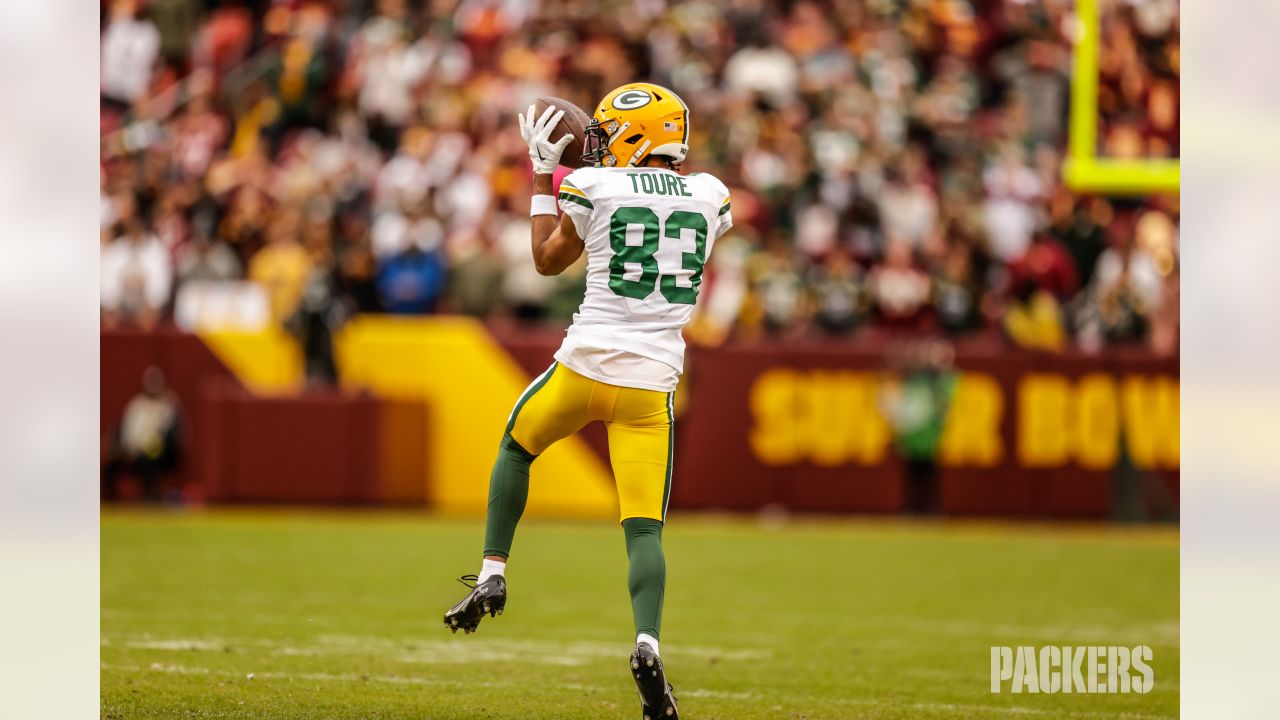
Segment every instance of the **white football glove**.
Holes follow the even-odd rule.
[[[573,139],[572,134],[566,134],[558,142],[551,142],[550,135],[556,127],[564,114],[564,110],[557,110],[553,107],[547,107],[538,120],[534,119],[535,105],[530,105],[526,114],[518,114],[521,134],[529,148],[529,154],[536,174],[550,174],[554,172],[564,149]]]

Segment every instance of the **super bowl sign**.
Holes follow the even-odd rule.
[[[1078,378],[1051,372],[1029,372],[1016,379],[1011,398],[996,377],[983,371],[958,373],[942,419],[936,461],[945,466],[995,467],[1011,457],[1024,468],[1054,468],[1075,464],[1085,469],[1105,470],[1116,466],[1123,446],[1137,467],[1175,469],[1179,466],[1178,378],[1158,375],[1115,376],[1097,372]],[[772,466],[809,462],[824,466],[881,464],[891,454],[894,435],[892,405],[899,379],[881,372],[773,368],[760,373],[748,391],[751,425],[748,444],[755,459]],[[1015,426],[1013,444],[1007,443],[1002,427],[1010,418]]]
[[[694,349],[682,389],[687,395],[687,412],[679,416],[672,507],[749,510],[772,506],[815,512],[899,512],[909,477],[924,462],[932,466],[941,511],[950,514],[1103,517],[1116,514],[1121,504],[1142,508],[1147,517],[1176,517],[1180,452],[1178,360],[1138,352],[1100,356],[1035,354],[1013,350],[957,352],[953,366],[924,373],[892,367],[883,353],[817,343],[807,346],[763,344]]]

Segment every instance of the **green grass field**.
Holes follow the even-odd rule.
[[[632,640],[623,534],[615,524],[527,522],[520,527],[510,571],[510,600],[504,616],[484,620],[477,635],[450,635],[440,615],[466,591],[453,578],[478,569],[482,523],[405,514],[247,511],[180,514],[108,512],[102,516],[102,714],[103,718],[477,718],[638,719],[636,692],[625,667]],[[669,574],[661,650],[687,720],[778,718],[1175,718],[1179,715],[1178,542],[1176,530],[886,521],[796,522],[775,525],[675,515],[665,532]],[[1149,645],[1154,649],[1155,690],[1145,695],[998,695],[989,693],[990,645]]]

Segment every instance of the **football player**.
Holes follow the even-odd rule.
[[[584,135],[584,166],[567,175],[554,196],[552,175],[571,136],[550,138],[564,113],[550,106],[536,118],[532,107],[518,119],[533,162],[532,257],[540,274],[557,275],[587,252],[587,285],[584,299],[551,365],[521,395],[510,414],[491,475],[483,565],[471,592],[444,616],[446,627],[474,631],[484,614],[501,614],[506,602],[505,567],[528,494],[530,466],[549,446],[595,420],[606,425],[629,561],[629,587],[637,636],[629,665],[641,696],[644,718],[678,718],[676,705],[659,656],[659,637],[665,582],[665,563],[661,540],[672,480],[673,427],[672,396],[683,368],[685,344],[681,333],[692,314],[707,258],[715,242],[732,226],[729,193],[722,181],[705,173],[682,174],[681,167],[688,151],[689,111],[681,99],[669,89],[648,83],[631,83],[611,91],[598,104]]]

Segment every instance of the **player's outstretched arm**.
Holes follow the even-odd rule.
[[[533,197],[531,205],[531,235],[533,256],[538,273],[545,275],[556,275],[566,269],[581,255],[584,246],[570,218],[566,216],[557,224],[552,175],[566,146],[573,138],[567,134],[555,143],[550,140],[550,135],[564,114],[563,110],[557,111],[549,106],[539,118],[534,119],[534,106],[530,106],[528,112],[519,116],[520,131],[528,146],[534,172]]]

